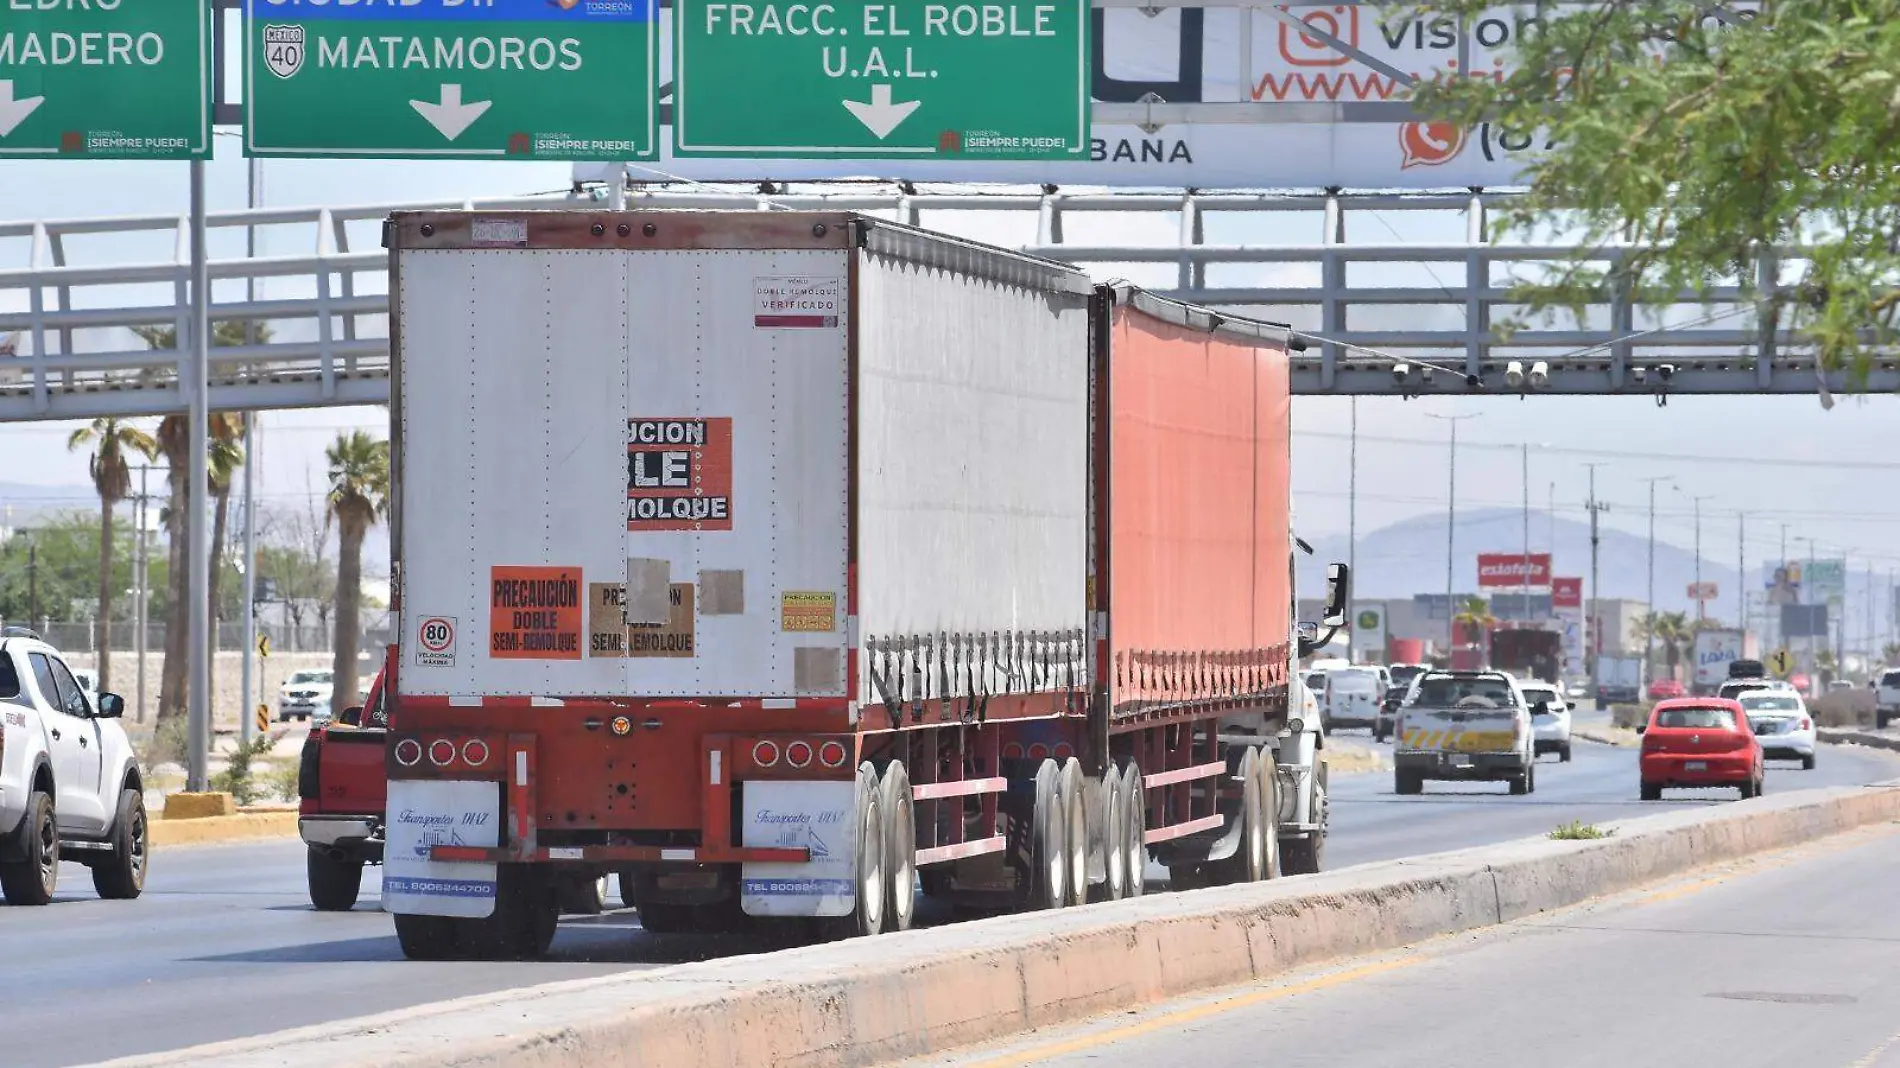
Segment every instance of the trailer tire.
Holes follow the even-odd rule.
[[[459,947],[459,929],[457,920],[447,917],[396,913],[393,918],[400,947],[406,959],[424,961],[439,961],[451,959],[457,955]]]
[[[1256,770],[1261,786],[1260,794],[1263,816],[1262,828],[1265,840],[1266,860],[1263,878],[1268,880],[1277,879],[1281,874],[1281,852],[1278,831],[1281,810],[1276,756],[1271,749],[1263,747],[1258,750]]]
[[[663,902],[651,902],[635,906],[636,914],[643,930],[653,934],[674,934],[690,932],[696,930],[693,905]]]
[[[560,893],[560,909],[564,914],[583,915],[598,915],[605,911],[607,906],[609,877],[603,875],[594,880],[582,881],[577,880],[564,883]]]
[[[887,875],[888,898],[885,911],[886,925],[892,931],[910,930],[914,921],[917,894],[916,837],[913,793],[905,764],[893,760],[886,768],[880,783],[880,801],[886,831],[884,841],[884,864]]]
[[[1240,827],[1240,839],[1231,857],[1206,865],[1211,881],[1217,884],[1254,882],[1264,878],[1267,850],[1265,845],[1264,812],[1259,783],[1257,751],[1249,747],[1243,752],[1237,772],[1242,788],[1240,802],[1233,815]]]
[[[559,896],[548,871],[521,864],[501,864],[498,871],[494,912],[486,918],[458,921],[457,942],[478,960],[537,959],[547,951],[557,930],[560,911]]]
[[[307,849],[307,878],[309,894],[313,906],[319,911],[343,912],[353,909],[359,898],[364,862],[356,858],[334,858],[322,849],[311,847]]]
[[[1124,817],[1122,822],[1124,861],[1126,868],[1125,897],[1134,898],[1144,896],[1146,883],[1147,852],[1145,842],[1146,818],[1145,789],[1139,767],[1132,760],[1120,770]]]
[[[1316,831],[1305,837],[1280,840],[1282,869],[1288,875],[1316,874],[1322,870],[1324,847],[1324,835]]]
[[[884,844],[887,836],[886,823],[880,801],[880,784],[876,769],[866,761],[858,769],[854,816],[857,828],[857,847],[855,860],[854,903],[851,912],[822,924],[833,936],[842,938],[877,935],[884,930],[887,917],[885,905],[888,897],[887,872],[884,860]]]
[[[1104,774],[1102,785],[1101,842],[1102,846],[1104,878],[1101,886],[1092,888],[1091,899],[1097,901],[1115,901],[1127,896],[1128,880],[1128,861],[1126,821],[1127,817],[1126,786],[1119,769],[1111,765]]]
[[[1034,782],[1034,807],[1030,818],[1029,889],[1028,907],[1033,910],[1061,908],[1067,903],[1068,852],[1066,843],[1067,821],[1062,802],[1060,767],[1053,760],[1045,759],[1038,768]]]
[[[1065,842],[1067,862],[1065,905],[1079,905],[1087,903],[1089,890],[1088,869],[1090,838],[1089,808],[1087,802],[1087,781],[1076,758],[1071,757],[1062,763],[1060,785],[1061,801],[1065,826]]]
[[[1394,793],[1400,795],[1416,795],[1422,793],[1424,782],[1423,776],[1419,773],[1397,770],[1394,774]]]

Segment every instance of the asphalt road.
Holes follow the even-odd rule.
[[[1436,940],[1402,951],[1026,1036],[1013,1042],[910,1063],[907,1068],[1078,1068],[1108,1064],[1121,1068],[1260,1068],[1363,1068],[1457,1064],[1462,1068],[1561,1068],[1717,1066],[1721,1068],[1900,1068],[1900,913],[1892,908],[1892,887],[1900,882],[1900,827],[1883,825],[1680,878],[1670,883],[1470,935]]]
[[[84,868],[66,865],[57,902],[44,909],[0,908],[0,1064],[13,1068],[67,1065],[254,1034],[515,986],[618,972],[773,948],[753,938],[649,935],[629,911],[565,921],[548,960],[529,963],[422,963],[402,961],[388,918],[377,910],[378,869],[369,869],[360,908],[349,914],[318,914],[308,907],[300,842],[279,842],[169,850],[156,854],[145,897],[133,902],[97,901]],[[1503,784],[1429,784],[1423,797],[1396,798],[1389,773],[1346,774],[1334,779],[1334,828],[1325,862],[1329,868],[1536,835],[1575,818],[1595,823],[1658,808],[1635,801],[1634,753],[1580,743],[1569,766],[1545,758],[1535,795],[1511,798]],[[1885,779],[1900,772],[1900,764],[1854,749],[1827,749],[1814,772],[1770,770],[1768,790]],[[1663,804],[1712,804],[1734,798],[1732,791],[1673,798]]]

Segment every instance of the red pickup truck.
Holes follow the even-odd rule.
[[[364,866],[383,862],[388,775],[385,760],[387,717],[383,683],[385,672],[379,671],[370,687],[364,707],[347,709],[337,720],[311,730],[302,749],[299,775],[300,833],[307,846],[307,875],[311,901],[319,911],[348,911],[358,902]],[[607,879],[575,889],[562,904],[566,913],[597,914],[606,907]],[[392,660],[398,653],[393,645],[386,653]]]
[[[310,898],[319,911],[348,911],[357,903],[365,864],[382,863],[388,777],[384,759],[387,718],[383,695],[383,672],[379,671],[369,689],[366,706],[346,710],[339,719],[311,730],[302,749],[299,775],[300,833],[308,847],[307,870]]]

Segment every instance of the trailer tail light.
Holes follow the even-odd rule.
[[[1066,761],[1074,756],[1074,749],[1069,743],[1065,742],[1055,745],[1052,756],[1059,762]]]
[[[1019,759],[1023,758],[1025,751],[1023,745],[1019,742],[1010,742],[1002,747],[1001,756],[1005,759]]]
[[[1049,754],[1049,748],[1046,744],[1038,742],[1030,745],[1027,751],[1028,758],[1033,761],[1041,761],[1048,758]]]
[[[462,748],[462,756],[464,761],[471,766],[479,767],[487,763],[491,755],[490,747],[486,742],[479,739],[467,741]]]
[[[802,769],[810,765],[814,755],[811,744],[802,740],[789,743],[785,749],[785,760],[790,767]]]
[[[445,767],[454,762],[457,750],[454,743],[446,739],[437,739],[429,745],[428,752],[430,762],[439,767]]]
[[[752,747],[751,756],[754,764],[762,768],[769,768],[775,766],[780,758],[780,750],[778,744],[769,740],[760,740]]]
[[[419,763],[422,757],[422,743],[412,738],[400,740],[394,747],[393,752],[396,762],[405,767],[412,767]]]
[[[834,740],[825,742],[819,747],[819,759],[826,767],[833,768],[843,767],[849,756],[847,748],[840,742]]]

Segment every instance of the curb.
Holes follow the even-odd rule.
[[[179,846],[294,836],[298,835],[298,812],[294,810],[246,812],[193,819],[153,819],[147,823],[149,841],[152,846]]]
[[[546,984],[251,1038],[108,1062],[114,1068],[327,1068],[335,1064],[387,1068],[718,1068],[737,1064],[852,1068],[923,1055],[1208,989],[1266,979],[1296,967],[1397,948],[1432,937],[1500,924],[1657,881],[1690,870],[1900,817],[1900,783],[1788,793],[1711,809],[1681,810],[1619,822],[1615,837],[1585,842],[1536,839],[1266,883],[1217,888],[989,920],[618,976]]]
[[[1835,744],[1852,744],[1888,750],[1900,751],[1900,738],[1857,729],[1817,728],[1817,738],[1823,742]]]
[[[1631,748],[1636,744],[1629,739],[1636,737],[1632,731],[1628,738],[1614,732],[1620,729],[1614,728],[1608,732],[1600,731],[1590,728],[1579,728],[1572,726],[1572,738],[1619,748]]]

